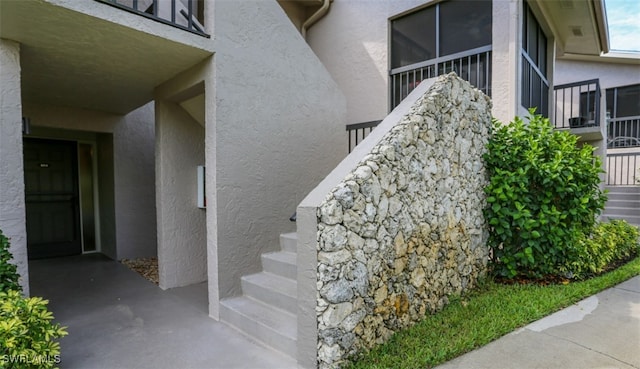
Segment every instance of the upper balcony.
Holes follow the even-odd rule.
[[[205,32],[204,21],[204,0],[95,0],[133,13],[200,35],[206,37],[210,36]]]
[[[153,100],[155,87],[202,62],[214,53],[214,41],[203,32],[207,29],[212,30],[212,19],[206,19],[207,9],[203,1],[191,0],[116,0],[103,1],[85,0],[34,0],[0,1],[0,38],[17,42],[20,46],[21,81],[23,101],[39,104],[80,108],[119,114],[125,114]]]
[[[554,96],[555,102],[554,106],[553,119],[556,129],[570,129],[572,133],[580,136],[581,141],[593,141],[605,139],[606,135],[604,121],[604,110],[602,107],[605,101],[601,92],[599,79],[584,81],[554,86]]]

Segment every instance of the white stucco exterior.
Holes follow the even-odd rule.
[[[625,62],[616,61],[608,62],[606,58],[602,58],[597,61],[568,60],[562,59],[556,60],[555,68],[556,80],[556,84],[560,84],[595,79],[599,79],[601,89],[625,86],[640,83],[640,59],[629,59]]]
[[[217,1],[215,14],[216,54],[214,58],[216,79],[215,90],[215,167],[216,225],[208,219],[209,238],[208,242],[209,254],[214,250],[217,255],[217,265],[210,265],[209,276],[218,275],[218,298],[236,296],[240,290],[240,276],[260,270],[260,253],[277,250],[279,233],[294,231],[296,225],[288,220],[297,205],[316,184],[346,155],[347,149],[344,128],[346,123],[344,97],[329,74],[307,45],[276,1]],[[211,239],[212,228],[218,234]],[[210,314],[216,315],[214,305]],[[207,89],[207,100],[212,97]],[[212,152],[208,145],[208,156]]]
[[[29,289],[26,238],[22,150],[22,115],[20,67],[20,45],[14,42],[0,39],[0,85],[2,89],[0,97],[0,228],[5,236],[9,238],[11,244],[10,251],[13,256],[13,261],[17,266],[24,292],[28,295]]]
[[[389,44],[388,39],[388,26],[389,18],[424,4],[436,3],[432,1],[416,0],[384,1],[364,1],[334,0],[328,14],[309,30],[306,40],[339,85],[347,100],[347,120],[348,124],[384,119],[389,110],[388,91],[389,68],[388,57]]]

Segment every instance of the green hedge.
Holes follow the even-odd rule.
[[[572,261],[570,265],[567,267],[568,271],[578,278],[583,278],[604,272],[611,266],[634,257],[640,253],[639,232],[638,228],[629,224],[623,220],[612,220],[609,222],[603,223],[599,223],[595,228],[591,236],[582,235],[575,244],[576,254],[580,256]]]
[[[526,122],[517,117],[507,126],[494,120],[493,135],[488,144],[488,152],[484,157],[490,177],[490,183],[486,189],[488,206],[485,210],[485,216],[490,226],[489,246],[492,251],[494,269],[498,275],[509,278],[520,276],[531,278],[540,278],[550,275],[563,275],[578,256],[574,246],[578,240],[592,232],[597,216],[604,207],[606,196],[600,189],[601,159],[593,156],[594,148],[586,144],[578,148],[576,136],[564,131],[555,130],[547,119],[532,112]]]
[[[12,256],[9,250],[10,245],[7,237],[0,230],[0,368],[18,368],[22,369],[39,368],[52,368],[61,361],[60,354],[60,347],[57,339],[68,334],[65,328],[52,323],[53,315],[47,308],[48,301],[38,297],[26,298],[22,296],[16,266],[10,263]]]
[[[10,245],[9,240],[0,229],[0,291],[16,290],[21,291],[22,289],[19,283],[19,277],[16,266],[10,262],[12,255],[9,250]]]

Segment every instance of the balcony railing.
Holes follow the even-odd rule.
[[[633,152],[629,153],[625,153],[607,154],[607,185],[616,186],[627,186],[640,184],[640,152]]]
[[[348,136],[348,146],[349,154],[353,149],[353,148],[361,142],[381,121],[377,120],[378,121],[373,121],[354,124],[347,125],[346,129]]]
[[[640,147],[640,116],[633,116],[631,117],[624,117],[609,119],[608,122],[608,130],[607,147],[611,149],[618,148],[625,148]]]
[[[391,109],[395,108],[422,80],[435,77],[455,71],[459,77],[469,82],[474,86],[491,97],[491,45],[444,57],[436,58],[391,70],[390,77],[390,101]]]
[[[205,37],[209,37],[204,28],[202,14],[203,16],[202,0],[95,0],[103,3],[146,17]]]
[[[598,79],[554,86],[555,106],[554,123],[556,128],[569,128],[600,127],[600,105],[601,91]]]

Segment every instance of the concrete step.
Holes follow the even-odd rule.
[[[282,251],[293,252],[293,253],[297,252],[297,233],[294,232],[290,233],[280,234],[280,243]]]
[[[220,319],[247,335],[274,349],[294,358],[296,357],[297,324],[297,320],[295,315],[288,312],[263,303],[246,296],[242,296],[223,300],[220,303]]]
[[[605,188],[611,193],[634,193],[636,194],[640,193],[640,186],[606,186]]]
[[[640,207],[616,207],[606,206],[603,215],[624,216],[640,216]]]
[[[616,192],[611,192],[607,194],[608,200],[609,201],[640,201],[640,193],[636,193]]]
[[[242,290],[244,295],[281,309],[288,311],[295,315],[297,311],[297,281],[271,273],[264,272],[254,274],[241,277]]]
[[[640,225],[640,216],[633,216],[613,215],[603,215],[604,220],[611,219],[623,219],[630,223],[631,224],[636,225]]]
[[[605,209],[610,207],[613,208],[631,208],[640,209],[640,200],[623,200],[609,199],[605,205]]]
[[[297,280],[297,266],[296,253],[281,251],[282,252],[266,253],[261,255],[263,271],[294,280]]]

